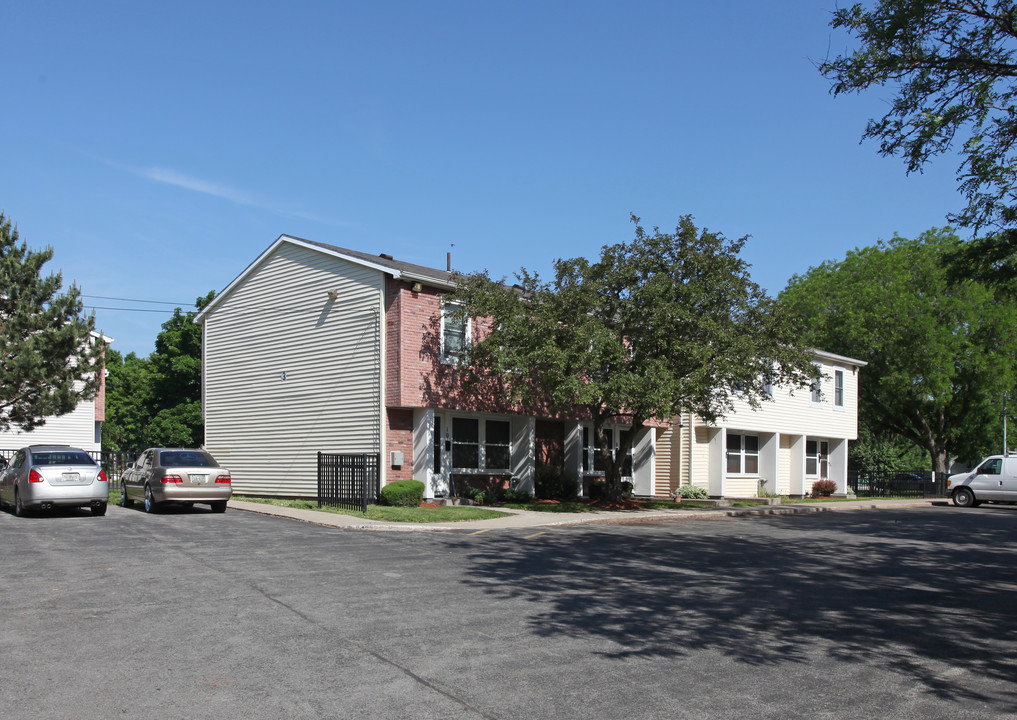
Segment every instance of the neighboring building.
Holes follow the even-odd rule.
[[[64,415],[47,418],[45,424],[29,432],[18,431],[13,429],[6,432],[0,432],[0,450],[13,450],[32,444],[53,444],[70,445],[88,451],[102,451],[102,425],[105,419],[105,370],[102,370],[99,386],[95,399],[82,401],[73,411]],[[113,340],[94,332],[91,334],[92,342],[100,340],[108,344]]]
[[[680,485],[691,484],[703,487],[714,497],[752,497],[761,492],[798,496],[810,493],[814,481],[827,479],[835,481],[838,495],[847,494],[848,442],[857,438],[859,372],[866,362],[816,350],[814,355],[823,377],[809,389],[772,388],[772,399],[754,410],[746,401],[736,399],[734,411],[712,425],[693,415],[682,415],[659,441],[659,457],[666,467],[658,471],[670,477],[669,493]]]
[[[411,478],[425,482],[425,497],[443,497],[469,484],[508,484],[531,491],[537,461],[560,463],[587,478],[598,476],[590,423],[506,405],[496,383],[466,390],[458,384],[457,355],[476,329],[471,323],[452,323],[443,297],[452,289],[449,272],[400,262],[387,255],[373,255],[282,235],[195,318],[203,325],[203,402],[206,448],[231,471],[237,493],[308,497],[316,494],[316,452],[382,454],[382,483]],[[647,428],[635,438],[629,478],[640,495],[655,493],[654,428]],[[617,445],[625,426],[610,427],[612,443]]]

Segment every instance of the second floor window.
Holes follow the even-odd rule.
[[[442,362],[454,364],[459,361],[470,340],[470,326],[467,318],[456,315],[461,308],[459,304],[452,302],[444,302],[442,306],[441,327],[441,348]]]
[[[811,386],[811,400],[812,404],[817,405],[822,404],[823,400],[822,381],[821,377],[813,380]]]
[[[834,393],[834,403],[835,407],[842,408],[844,407],[844,370],[836,370],[834,377],[835,382]]]

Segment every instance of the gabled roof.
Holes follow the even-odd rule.
[[[201,322],[208,313],[239,284],[250,275],[261,262],[283,244],[290,244],[310,249],[359,265],[372,268],[390,275],[394,278],[414,282],[418,282],[441,288],[452,289],[451,272],[396,260],[391,256],[382,254],[376,255],[291,236],[283,234],[273,244],[259,255],[256,259],[204,308],[194,318],[194,322]]]
[[[863,367],[869,364],[865,361],[848,357],[825,351],[813,348],[813,352],[816,357],[830,361],[843,363]]]

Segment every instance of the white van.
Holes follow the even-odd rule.
[[[984,501],[1001,502],[1017,502],[1017,456],[994,455],[986,458],[972,471],[951,475],[947,481],[947,491],[956,506],[965,507],[974,507]]]

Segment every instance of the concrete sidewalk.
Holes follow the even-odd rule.
[[[291,519],[333,528],[385,531],[432,531],[514,529],[597,524],[620,524],[695,519],[720,519],[743,516],[795,514],[835,511],[917,508],[949,504],[945,498],[919,500],[892,500],[864,499],[855,501],[803,503],[749,507],[702,509],[599,511],[580,513],[557,513],[498,508],[492,508],[508,514],[500,518],[447,523],[408,523],[379,521],[336,513],[287,507],[230,499],[229,509]]]

